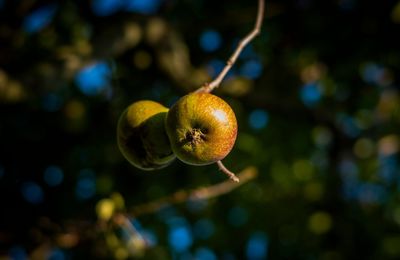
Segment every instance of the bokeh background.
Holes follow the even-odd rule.
[[[399,88],[400,54],[400,1],[344,0],[318,1],[314,0],[266,1],[266,13],[261,34],[246,48],[216,94],[224,98],[234,109],[239,123],[239,134],[234,149],[223,162],[236,173],[249,166],[257,166],[259,177],[227,194],[205,201],[181,203],[131,220],[135,233],[116,227],[98,227],[99,219],[106,220],[111,208],[123,210],[183,190],[215,184],[227,180],[215,166],[195,167],[176,161],[167,168],[154,172],[144,172],[134,168],[121,156],[116,144],[116,126],[119,115],[130,103],[142,99],[151,99],[170,107],[178,98],[216,76],[242,36],[249,32],[254,23],[257,1],[117,0],[69,1],[0,0],[0,255],[2,259],[124,259],[128,258],[173,259],[400,259],[400,183],[399,150],[400,103]]]

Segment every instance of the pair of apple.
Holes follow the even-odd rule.
[[[237,134],[237,123],[235,115],[230,106],[222,99],[212,94],[195,92],[182,97],[169,109],[156,102],[147,100],[133,102],[122,114],[117,125],[117,135],[118,145],[124,157],[133,165],[144,170],[152,170],[164,168],[170,164],[176,157],[187,164],[196,165],[205,165],[214,163],[223,159],[231,150],[235,142]]]

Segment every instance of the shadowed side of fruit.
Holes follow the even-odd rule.
[[[144,100],[136,102],[130,105],[121,115],[118,123],[117,132],[117,139],[119,148],[126,159],[133,165],[138,168],[145,170],[152,170],[164,168],[170,164],[176,158],[171,150],[164,123],[168,109],[156,102]]]

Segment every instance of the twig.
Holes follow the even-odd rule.
[[[252,31],[245,37],[240,41],[236,49],[227,62],[226,65],[217,77],[210,83],[206,83],[201,87],[194,92],[208,92],[208,93],[212,92],[215,88],[219,86],[223,79],[234,64],[242,51],[247,44],[252,41],[254,37],[258,35],[260,31],[262,22],[264,15],[264,0],[258,0],[258,10],[255,25]]]
[[[232,181],[237,182],[239,182],[239,178],[232,172],[226,168],[222,162],[223,161],[217,161],[217,164],[220,170],[229,177]]]
[[[203,187],[190,191],[186,191],[184,190],[176,192],[171,195],[157,200],[133,207],[128,214],[136,217],[142,215],[153,213],[158,211],[165,207],[175,204],[184,203],[182,202],[193,200],[201,200],[208,199],[219,196],[225,194],[255,178],[257,175],[257,169],[254,167],[247,167],[238,174],[238,176],[241,180],[241,182],[233,182],[229,180],[207,187]]]
[[[227,62],[226,65],[217,77],[213,81],[209,83],[205,83],[202,87],[198,88],[195,92],[199,93],[200,92],[204,92],[209,93],[219,86],[223,79],[234,64],[242,51],[247,45],[251,41],[260,33],[261,26],[264,15],[264,0],[258,0],[258,9],[256,21],[253,30],[244,37],[239,43],[236,49]],[[239,178],[232,172],[225,167],[221,161],[218,161],[217,164],[220,170],[228,176],[231,180],[235,182],[239,182]]]

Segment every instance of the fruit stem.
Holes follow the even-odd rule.
[[[223,161],[217,161],[217,164],[220,170],[229,177],[232,181],[237,182],[239,182],[240,181],[238,177],[232,172],[225,167],[222,162]]]

